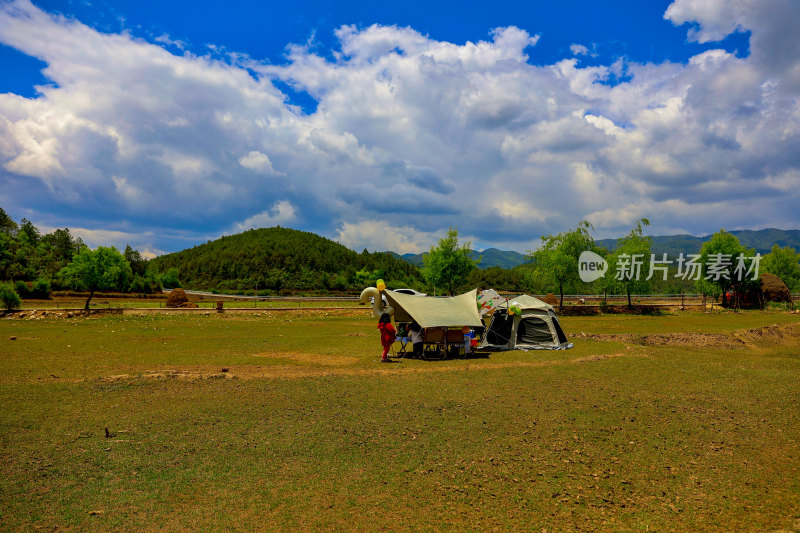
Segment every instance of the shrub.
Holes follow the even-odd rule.
[[[49,299],[51,291],[51,284],[49,280],[45,278],[38,278],[33,284],[32,290],[30,296],[30,297],[40,299]]]
[[[784,302],[780,302],[770,301],[765,304],[765,309],[772,311],[788,311],[792,310],[792,304]]]
[[[17,280],[14,284],[13,289],[15,291],[19,298],[25,299],[30,297],[32,291],[29,285],[25,282],[21,280]]]
[[[21,302],[20,298],[11,283],[5,282],[0,282],[0,301],[6,310],[11,310],[19,307]]]
[[[164,288],[179,288],[182,286],[178,278],[179,272],[177,268],[170,268],[167,272],[161,275],[159,280]]]
[[[129,292],[143,294],[150,294],[159,292],[159,286],[157,281],[148,276],[143,277],[139,275],[135,275],[131,283],[128,288]]]
[[[138,275],[134,275],[134,277],[130,284],[128,288],[129,292],[143,294],[147,292],[147,285],[142,277]]]

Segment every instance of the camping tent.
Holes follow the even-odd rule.
[[[568,342],[552,306],[536,298],[527,295],[523,295],[509,301],[508,307],[502,307],[495,310],[492,320],[480,346],[481,349],[515,350],[546,349],[567,349],[574,346]],[[509,314],[509,308],[519,308],[519,313]]]
[[[457,296],[440,298],[434,297],[425,297],[401,293],[385,289],[385,294],[390,306],[394,309],[394,317],[397,322],[409,322],[416,321],[422,328],[437,327],[482,327],[483,323],[478,313],[476,302],[477,291],[475,290]]]

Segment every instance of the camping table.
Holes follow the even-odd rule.
[[[408,353],[407,348],[408,343],[409,345],[410,337],[397,337],[395,342],[400,342],[401,346],[396,355],[402,359]]]

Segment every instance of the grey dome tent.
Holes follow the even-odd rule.
[[[495,309],[490,324],[483,337],[480,349],[513,350],[554,349],[565,349],[572,348],[573,344],[568,342],[552,306],[532,296],[524,295],[509,300],[508,304]],[[508,313],[510,307],[516,307],[520,309],[521,313],[512,315]]]

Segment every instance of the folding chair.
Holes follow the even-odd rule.
[[[457,355],[461,355],[461,350],[464,349],[464,332],[460,329],[451,329],[447,330],[445,342],[445,347],[448,352],[453,348],[453,351],[457,351]],[[464,355],[466,356],[466,352]]]
[[[423,358],[427,360],[446,359],[447,355],[446,350],[446,337],[447,327],[432,327],[424,329],[424,339]]]

